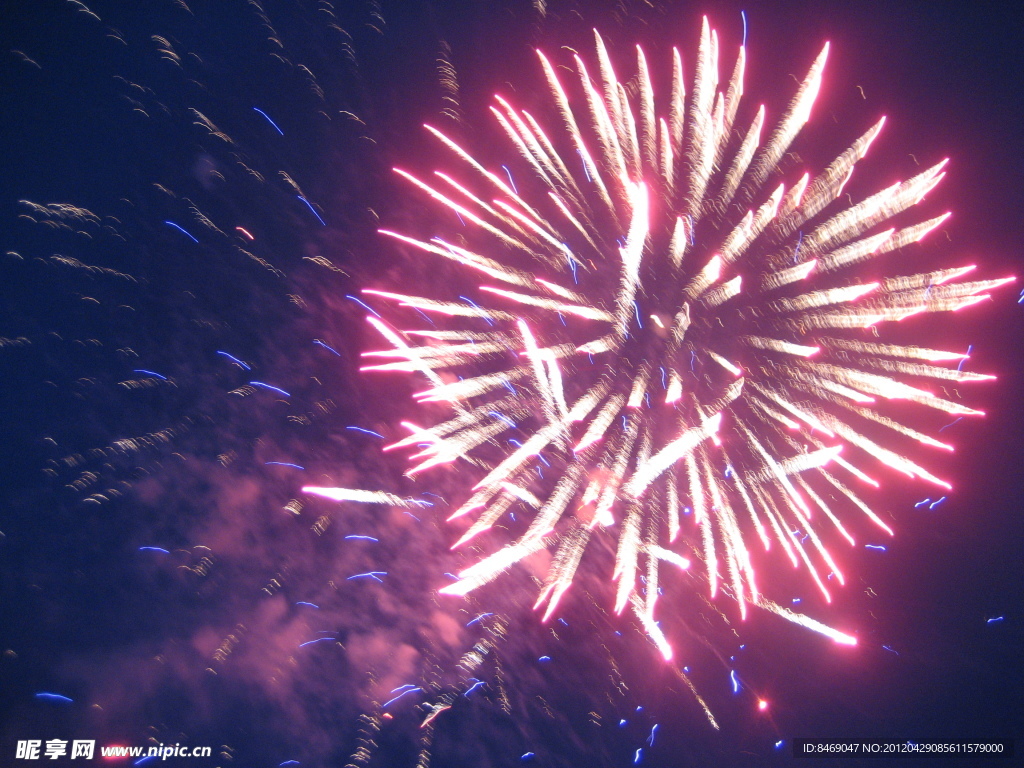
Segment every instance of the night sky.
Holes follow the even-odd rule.
[[[592,59],[592,28],[600,29],[621,71],[640,42],[654,71],[667,71],[672,45],[680,47],[690,76],[703,14],[719,32],[727,68],[747,27],[746,108],[764,103],[776,118],[826,39],[832,50],[814,115],[794,146],[792,163],[817,171],[884,114],[886,127],[855,175],[851,193],[867,194],[948,157],[948,175],[921,206],[925,215],[954,214],[925,245],[929,265],[977,263],[983,278],[1024,275],[1024,9],[1011,3],[822,3],[472,2],[157,1],[141,2],[21,1],[0,10],[0,237],[0,765],[13,765],[18,739],[95,739],[98,744],[210,744],[215,757],[167,764],[241,766],[432,766],[664,766],[857,765],[857,760],[793,760],[792,738],[1015,740],[1024,750],[1024,478],[1024,309],[1017,304],[1020,280],[967,312],[913,319],[915,344],[972,351],[969,368],[1000,377],[970,386],[967,402],[988,414],[943,431],[958,449],[930,463],[955,489],[938,507],[917,506],[935,487],[895,481],[878,500],[897,528],[885,551],[859,548],[847,558],[848,584],[823,619],[856,633],[859,646],[847,649],[765,613],[727,622],[682,586],[673,610],[686,630],[674,643],[721,728],[712,729],[690,691],[629,620],[609,618],[606,578],[587,572],[553,625],[542,625],[530,609],[537,589],[527,569],[517,569],[464,602],[436,595],[465,561],[448,549],[457,534],[443,522],[449,502],[467,497],[467,476],[442,470],[413,484],[381,447],[415,411],[410,380],[359,374],[359,353],[376,344],[353,297],[363,288],[403,289],[455,277],[384,240],[376,229],[422,229],[437,213],[389,170],[395,165],[428,171],[447,160],[420,125],[435,123],[477,148],[488,164],[516,161],[488,110],[496,92],[542,110],[548,96],[533,49]],[[331,503],[301,494],[302,485],[336,485],[436,497],[434,510]],[[426,704],[449,693],[454,705],[423,730]],[[381,705],[404,686],[421,689],[380,716]],[[463,656],[477,644],[482,660],[469,668]],[[921,759],[862,763],[929,765]],[[730,668],[744,684],[733,694]]]

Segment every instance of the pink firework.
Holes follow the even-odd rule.
[[[892,471],[950,490],[917,454],[953,448],[907,423],[929,408],[956,418],[982,412],[931,391],[936,382],[972,382],[994,378],[962,370],[966,354],[885,342],[886,328],[919,313],[956,311],[980,302],[1009,279],[967,281],[972,265],[865,280],[857,274],[867,261],[898,270],[894,252],[913,247],[949,215],[904,221],[943,176],[944,161],[855,202],[843,203],[843,189],[885,123],[881,118],[819,173],[788,179],[780,164],[809,117],[822,82],[829,45],[824,47],[774,129],[765,132],[765,107],[741,124],[745,51],[741,47],[728,81],[719,84],[719,41],[705,19],[689,92],[680,53],[674,50],[670,90],[656,95],[643,50],[637,49],[634,76],[621,82],[599,35],[594,72],[577,55],[571,84],[538,52],[552,99],[547,123],[499,98],[492,113],[524,169],[517,189],[508,170],[495,171],[437,129],[427,128],[451,152],[456,169],[426,179],[396,171],[467,226],[426,240],[382,229],[381,233],[430,258],[449,260],[482,281],[475,297],[434,295],[363,291],[397,306],[390,322],[367,318],[392,347],[364,354],[376,360],[363,371],[398,371],[424,377],[429,385],[417,400],[451,407],[450,417],[432,426],[404,423],[410,434],[389,448],[414,448],[409,476],[442,464],[465,463],[474,479],[472,493],[451,517],[474,516],[457,547],[520,512],[513,539],[463,571],[444,593],[464,596],[541,549],[554,553],[536,605],[551,616],[596,535],[615,540],[614,611],[630,609],[667,659],[673,652],[656,619],[660,567],[687,569],[716,597],[735,601],[740,616],[755,605],[850,645],[855,637],[775,604],[755,570],[755,552],[770,552],[806,572],[827,602],[832,584],[844,584],[841,550],[853,546],[860,516],[889,536],[894,533],[863,494]],[[333,499],[411,504],[398,496],[346,489],[306,488]],[[407,328],[424,317],[440,318],[437,325]]]

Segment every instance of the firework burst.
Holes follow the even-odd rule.
[[[914,449],[949,451],[953,448],[910,425],[911,405],[958,417],[982,413],[931,391],[928,383],[971,382],[994,378],[962,370],[965,354],[876,341],[888,325],[920,313],[957,311],[981,301],[1006,280],[964,281],[972,265],[868,280],[858,276],[859,266],[911,246],[940,225],[949,214],[905,223],[903,215],[941,181],[945,161],[847,206],[839,198],[885,121],[880,119],[819,173],[789,180],[780,164],[805,123],[820,89],[829,46],[824,46],[775,128],[767,131],[763,106],[748,124],[739,124],[746,59],[741,47],[730,78],[719,84],[719,41],[705,19],[689,92],[680,54],[674,50],[670,92],[656,94],[643,51],[637,48],[635,76],[621,82],[599,35],[594,71],[578,56],[570,79],[537,52],[553,99],[552,120],[545,122],[499,98],[492,114],[529,170],[518,189],[509,170],[493,171],[450,137],[427,126],[465,170],[422,179],[401,169],[396,172],[462,220],[466,234],[422,239],[382,229],[385,236],[484,278],[475,296],[423,296],[366,289],[430,325],[408,329],[367,317],[393,348],[365,353],[366,371],[420,373],[430,384],[416,399],[451,406],[450,417],[432,426],[404,423],[410,434],[390,449],[417,447],[409,476],[439,465],[465,461],[478,475],[473,492],[451,517],[475,516],[457,547],[502,522],[513,540],[467,568],[442,592],[464,596],[541,549],[554,553],[536,605],[549,617],[568,588],[590,542],[599,536],[615,539],[614,611],[629,608],[667,659],[673,651],[656,619],[660,567],[687,569],[715,596],[733,599],[741,616],[754,604],[849,645],[856,638],[772,602],[754,567],[770,549],[807,573],[826,601],[844,578],[839,548],[855,545],[859,515],[890,536],[893,532],[863,493],[879,486],[874,474],[894,471],[948,489],[949,485],[919,463]],[[365,492],[306,488],[335,499],[369,499]],[[383,493],[380,503],[413,503]]]

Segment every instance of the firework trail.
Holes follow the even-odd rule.
[[[907,452],[910,446],[952,451],[952,447],[906,424],[904,401],[958,418],[982,412],[932,393],[923,382],[971,382],[994,378],[962,370],[965,354],[863,340],[881,327],[923,312],[953,312],[980,302],[1006,280],[964,281],[973,265],[863,281],[855,268],[920,241],[949,215],[890,225],[941,181],[945,161],[850,205],[838,203],[844,187],[885,123],[882,118],[817,175],[779,183],[780,163],[812,112],[828,54],[826,43],[774,130],[766,131],[763,106],[749,125],[737,126],[746,62],[742,46],[728,81],[719,83],[719,43],[705,19],[689,94],[679,51],[674,51],[671,92],[657,98],[644,53],[637,47],[636,75],[620,82],[599,34],[595,75],[578,55],[572,84],[538,51],[558,116],[551,126],[498,97],[493,116],[530,170],[516,186],[510,172],[492,171],[442,132],[426,126],[468,170],[460,175],[437,171],[431,180],[395,171],[466,223],[468,236],[421,239],[383,229],[382,234],[483,277],[477,296],[435,298],[374,290],[363,293],[429,317],[455,318],[440,328],[402,330],[373,316],[366,318],[394,348],[363,353],[375,361],[363,371],[421,373],[431,386],[415,395],[420,402],[450,404],[452,417],[430,427],[404,423],[411,434],[388,448],[418,447],[407,475],[461,460],[479,469],[473,493],[451,517],[476,516],[456,547],[503,521],[514,540],[469,567],[443,593],[465,596],[540,549],[554,552],[536,604],[548,619],[571,584],[589,542],[597,536],[616,536],[614,611],[631,610],[667,660],[673,652],[656,619],[660,567],[688,569],[695,560],[713,598],[723,593],[736,602],[741,617],[754,604],[849,645],[856,638],[774,604],[763,592],[754,566],[760,551],[776,549],[810,576],[826,602],[831,600],[829,580],[845,583],[835,546],[855,544],[849,512],[861,515],[890,536],[893,532],[856,486],[879,487],[879,467],[950,489]],[[516,506],[531,510],[528,523],[509,516]]]

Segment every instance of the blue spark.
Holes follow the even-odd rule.
[[[319,606],[311,602],[305,601],[297,601],[294,605],[301,605],[311,607],[319,610]]]
[[[900,655],[899,653],[892,648],[886,645],[882,645],[881,647],[886,650],[898,656]]]
[[[287,397],[292,395],[284,390],[274,386],[267,384],[263,382],[255,381],[250,381],[249,385],[259,387],[275,391]]]
[[[416,312],[428,322],[431,326],[436,327],[436,325],[432,319],[426,314],[418,308],[413,307],[414,311]]]
[[[735,670],[730,670],[730,676],[732,684],[733,693],[735,694],[739,693],[740,688],[740,684],[736,676]]]
[[[228,358],[245,369],[246,370],[251,370],[251,367],[243,361],[224,351],[217,351],[217,354],[224,356]]]
[[[973,345],[968,345],[967,351],[964,357],[960,361],[957,368],[958,372],[962,370],[963,364],[968,360],[973,349]]]
[[[527,752],[522,755],[520,759],[522,760],[526,760],[531,758],[535,756],[535,752]]]
[[[774,748],[778,750],[782,748],[784,744],[784,740],[780,740],[776,742],[775,741]]]
[[[652,728],[649,736],[647,742],[649,746],[653,747],[656,732],[659,726],[657,723]]]
[[[258,108],[253,107],[254,112],[255,111],[265,118],[276,131],[282,136],[284,135],[283,131],[280,128],[264,111]]]
[[[347,426],[346,429],[351,430],[357,431],[377,437],[381,439],[385,439],[384,436],[374,431],[363,428],[356,426]]]
[[[644,327],[640,316],[640,312],[638,302],[633,301],[633,305],[637,322],[640,329]]]
[[[929,505],[929,509],[933,509],[938,505],[945,501],[948,497],[944,496],[939,499],[933,502]]]
[[[365,303],[358,298],[349,294],[344,297],[351,300],[359,304],[370,312],[374,315],[379,319],[384,319],[377,312]]]
[[[305,470],[305,467],[293,463],[273,461],[269,461],[264,464],[267,465],[285,466],[295,468],[301,470]]]
[[[305,647],[309,645],[326,641],[336,641],[336,638],[332,637],[323,637],[301,643],[298,647],[300,648]]]
[[[642,754],[643,750],[641,748],[636,750],[633,762],[634,764],[638,764],[642,759]]]
[[[395,688],[389,692],[393,694],[403,690],[412,689],[416,687],[414,683],[405,684]]]
[[[741,10],[741,15],[743,27],[743,33],[741,45],[745,47],[747,38],[747,19],[744,11]]]
[[[505,170],[511,185],[514,192],[518,195],[518,191],[514,183],[510,170],[504,165],[500,166]]]
[[[937,432],[941,432],[950,427],[961,421],[964,417],[960,416],[952,422],[940,428]]]
[[[931,501],[930,497],[922,500],[914,504],[915,508],[919,508],[924,505],[930,503]]]
[[[337,356],[341,356],[339,352],[329,345],[319,339],[314,339],[313,343],[318,345],[326,349],[331,352]]]
[[[132,372],[144,374],[158,378],[162,380],[167,381],[167,377],[155,372],[144,369],[133,369],[135,370]]]
[[[625,719],[620,719],[619,723],[619,727],[625,727],[627,724],[627,720]]]
[[[381,710],[385,709],[391,704],[400,699],[406,695],[410,693],[421,691],[422,689],[418,687],[413,687],[401,693],[382,705]]]
[[[383,583],[383,580],[379,576],[386,576],[388,572],[368,572],[364,573],[356,574],[347,578],[346,580],[350,580],[367,577],[371,578],[379,582],[379,583]]]
[[[500,413],[496,411],[489,411],[488,414],[500,420],[508,425],[513,428],[517,428],[517,424],[507,417]]]
[[[551,661],[551,657],[546,655],[539,657],[538,661],[541,662],[549,662]]]
[[[563,242],[563,248],[565,246],[568,263],[574,280],[574,284],[578,285],[579,283],[577,275],[577,262],[574,256],[568,250],[567,246]]]
[[[133,765],[136,766],[141,765],[150,761],[156,759],[157,755],[153,755],[149,756],[143,757],[133,762]]]
[[[178,230],[184,234],[191,239],[194,243],[198,244],[200,242],[192,234],[179,225],[166,219],[164,223]]]
[[[344,538],[347,540],[366,540],[374,542],[379,544],[379,539],[371,536],[365,535],[357,535],[353,534],[351,535],[346,535]]]
[[[661,376],[661,380],[663,388],[667,390],[666,371],[664,367],[660,367]]]
[[[141,547],[140,546],[138,551],[153,551],[160,552],[164,554],[170,554],[169,551],[163,548],[151,546],[145,546]]]
[[[292,765],[300,765],[299,761],[293,760],[289,760],[279,764],[278,768],[283,768],[283,766]]]
[[[866,543],[865,548],[870,548],[876,550],[883,551],[887,551],[885,546],[881,545],[877,545],[867,544]]]
[[[464,692],[464,696],[468,698],[471,692],[479,687],[484,685],[484,681],[476,681],[468,690]]]
[[[577,153],[580,155],[586,177],[588,181],[592,183],[592,179],[589,173],[589,170],[585,159],[583,156],[581,151],[577,148]]]
[[[492,611],[487,613],[482,613],[470,621],[464,626],[468,627],[480,621],[484,618],[489,616],[493,616],[494,614]]]
[[[474,308],[480,310],[481,308],[480,306],[467,297],[463,295],[459,295],[458,297]],[[491,318],[483,317],[483,318],[490,326],[494,326],[494,322]]]
[[[325,221],[321,217],[310,202],[302,195],[297,195],[298,199],[304,203],[323,226],[327,226]]]
[[[1005,620],[1005,616],[996,616],[998,617],[993,617],[986,620],[987,625]]]
[[[59,694],[47,692],[40,692],[35,694],[35,698],[46,701],[65,703],[73,703],[73,699]]]

